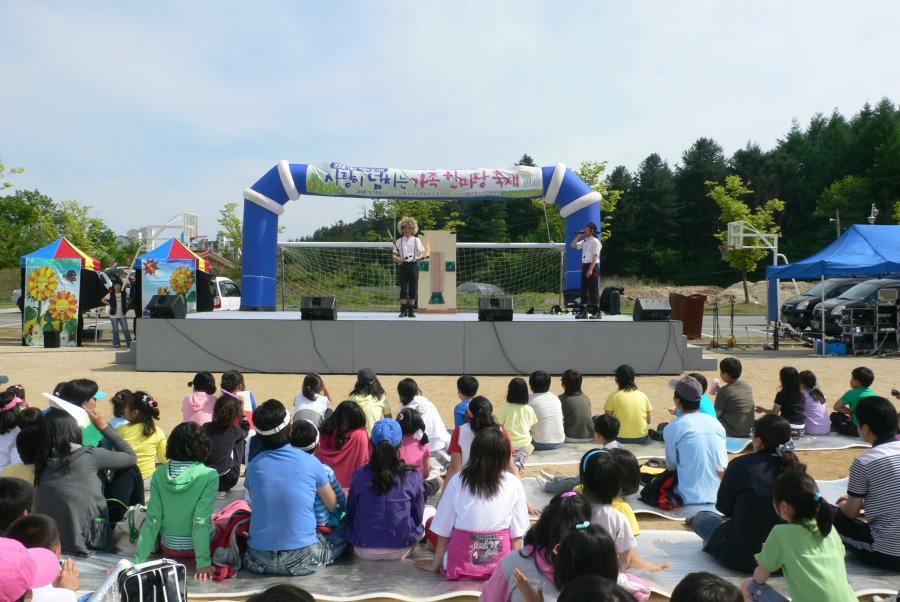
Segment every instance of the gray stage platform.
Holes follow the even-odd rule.
[[[139,371],[219,372],[231,369],[251,372],[304,374],[310,372],[351,374],[366,366],[379,373],[413,375],[439,374],[514,375],[541,369],[557,375],[570,368],[587,375],[609,375],[622,363],[631,364],[639,374],[679,374],[686,370],[714,370],[716,360],[703,358],[701,349],[687,344],[680,321],[636,322],[620,317],[605,317],[601,320],[575,320],[571,315],[515,314],[513,322],[479,322],[475,313],[435,315],[421,314],[416,319],[398,319],[395,313],[361,312],[341,312],[335,321],[301,321],[299,312],[217,312],[192,315],[186,320],[139,319],[138,339],[132,354],[123,354],[123,362],[132,356]]]

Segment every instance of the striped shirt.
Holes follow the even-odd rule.
[[[166,533],[161,533],[160,537],[160,541],[162,545],[171,550],[194,550],[194,543],[192,535],[182,536],[167,535]],[[171,460],[168,464],[168,473],[170,479],[174,479],[194,464],[194,462],[186,461],[177,461]]]
[[[847,493],[851,496],[864,499],[866,517],[873,540],[872,549],[877,552],[900,558],[900,506],[897,502],[897,496],[900,491],[900,441],[891,441],[877,445],[856,458],[851,465]]]

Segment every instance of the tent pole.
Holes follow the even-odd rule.
[[[822,356],[825,357],[826,355],[826,335],[825,331],[826,327],[825,298],[825,292],[824,285],[825,277],[823,273],[820,278],[821,288],[821,301],[820,306],[822,309]]]

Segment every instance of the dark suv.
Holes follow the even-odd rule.
[[[781,320],[788,323],[791,327],[802,330],[810,326],[815,307],[822,301],[823,293],[826,300],[839,296],[857,284],[868,279],[866,278],[831,278],[817,284],[804,293],[786,300],[781,307]]]
[[[862,282],[851,288],[839,296],[826,301],[817,308],[811,322],[812,328],[817,331],[821,331],[822,321],[822,312],[823,306],[825,313],[825,334],[838,336],[842,333],[842,326],[841,322],[842,312],[845,308],[859,308],[874,305],[879,290],[891,288],[900,290],[900,279],[878,279]]]

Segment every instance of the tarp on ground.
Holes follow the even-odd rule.
[[[813,279],[825,276],[844,276],[865,275],[885,277],[895,273],[900,274],[900,225],[854,225],[849,228],[836,240],[823,249],[804,259],[781,266],[771,266],[766,269],[766,280],[793,278],[798,279]]]

